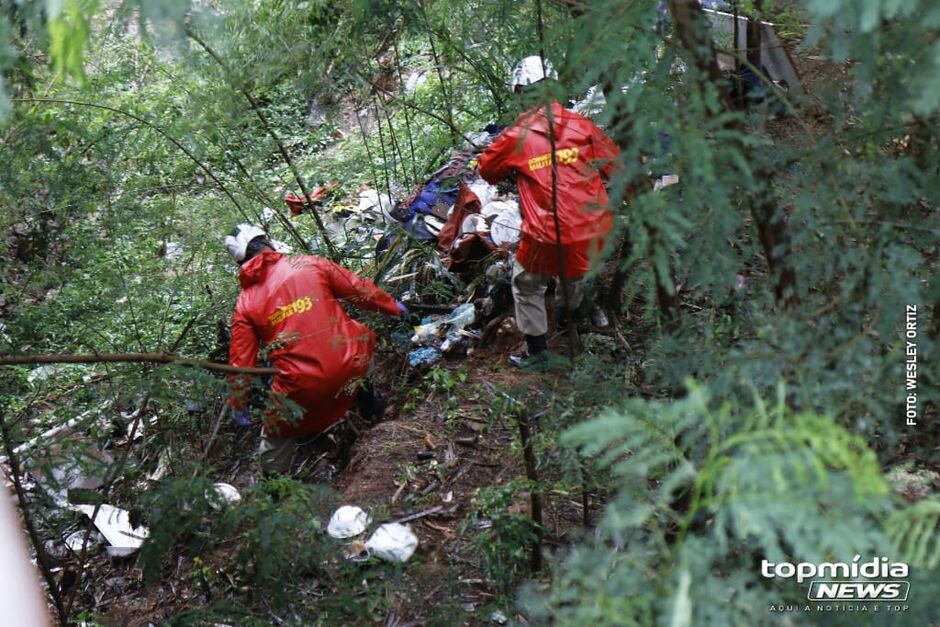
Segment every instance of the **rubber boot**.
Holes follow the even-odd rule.
[[[357,394],[356,401],[360,416],[369,424],[376,424],[382,419],[386,405],[386,401],[374,386],[371,377],[367,377],[362,383]]]
[[[536,336],[526,335],[526,351],[520,355],[510,355],[509,359],[509,363],[515,367],[520,368],[524,368],[533,366],[544,361],[548,354],[548,350],[546,334]]]

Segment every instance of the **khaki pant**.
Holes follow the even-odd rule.
[[[548,284],[552,277],[526,271],[518,260],[514,260],[512,276],[512,292],[515,303],[515,315],[518,328],[526,335],[538,336],[546,334],[548,329],[545,295]],[[584,288],[584,282],[583,278],[567,280],[569,303],[572,310],[580,306],[583,296]],[[560,307],[563,303],[562,289],[560,280],[555,293],[555,306]]]
[[[267,475],[275,473],[286,474],[290,471],[297,448],[297,437],[280,437],[267,434],[266,430],[262,428],[258,450],[263,473]]]

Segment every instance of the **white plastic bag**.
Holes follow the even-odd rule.
[[[332,516],[328,524],[327,529],[328,534],[332,537],[340,539],[352,537],[360,534],[364,532],[370,523],[370,518],[361,508],[354,506],[346,505],[339,508]]]
[[[388,561],[405,562],[412,556],[418,546],[418,539],[408,526],[397,523],[388,523],[380,526],[364,545],[373,554]]]
[[[149,530],[143,526],[135,528],[130,523],[130,516],[129,511],[106,504],[102,504],[94,520],[95,525],[111,546],[105,547],[110,556],[124,556],[129,555],[137,551],[149,535]],[[79,505],[74,508],[90,517],[94,514],[95,507],[91,505]]]

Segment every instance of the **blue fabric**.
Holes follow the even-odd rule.
[[[243,408],[241,409],[232,410],[232,419],[236,426],[241,427],[247,427],[251,426],[251,413],[249,408]]]
[[[436,237],[428,230],[425,224],[423,215],[419,215],[415,214],[409,223],[404,226],[404,230],[420,241],[425,242],[429,242],[436,241]]]
[[[447,205],[453,205],[456,200],[458,193],[458,188],[450,188],[442,189],[440,183],[436,181],[432,181],[427,183],[417,196],[410,204],[403,208],[404,212],[400,212],[395,217],[403,222],[408,222],[412,220],[416,214],[432,214],[434,206],[441,202]]]
[[[413,368],[420,367],[429,367],[441,359],[441,353],[437,349],[429,347],[412,350],[408,356],[409,365]]]
[[[437,192],[439,186],[436,182],[428,183],[408,208],[411,217],[416,213],[420,213],[427,214],[431,212],[431,208],[436,202],[438,197]]]

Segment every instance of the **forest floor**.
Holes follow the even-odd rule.
[[[494,610],[512,616],[512,596],[487,574],[480,548],[474,537],[488,522],[475,497],[479,488],[502,485],[525,474],[516,421],[494,411],[494,395],[510,390],[522,395],[560,384],[555,375],[523,372],[508,365],[506,356],[522,347],[522,337],[513,327],[467,357],[450,358],[437,365],[436,376],[408,374],[403,355],[392,353],[377,354],[375,379],[390,401],[383,421],[362,430],[353,446],[350,464],[331,478],[328,473],[310,473],[323,447],[300,447],[293,471],[304,479],[332,487],[338,492],[336,503],[358,505],[378,520],[395,520],[415,514],[425,514],[407,523],[419,539],[419,547],[390,589],[387,605],[395,609],[378,624],[394,625],[438,623],[443,619],[448,624],[481,624],[489,622]],[[113,562],[102,554],[93,560],[84,587],[95,590],[96,608],[109,624],[137,626],[155,622],[204,605],[207,600],[194,573],[201,565],[213,565],[211,557],[197,563],[180,555],[157,584],[144,587],[141,571],[131,562]],[[208,465],[218,480],[227,481],[242,491],[260,481],[253,458],[257,435],[224,424]],[[541,496],[545,534],[542,541],[546,549],[567,545],[602,510],[594,495],[589,493],[586,512],[580,495],[548,493]],[[509,514],[531,515],[529,495],[523,488],[507,508]],[[549,341],[555,351],[564,352],[564,338],[558,333]],[[271,621],[283,620],[272,610]],[[342,558],[342,548],[337,542],[337,558]]]

